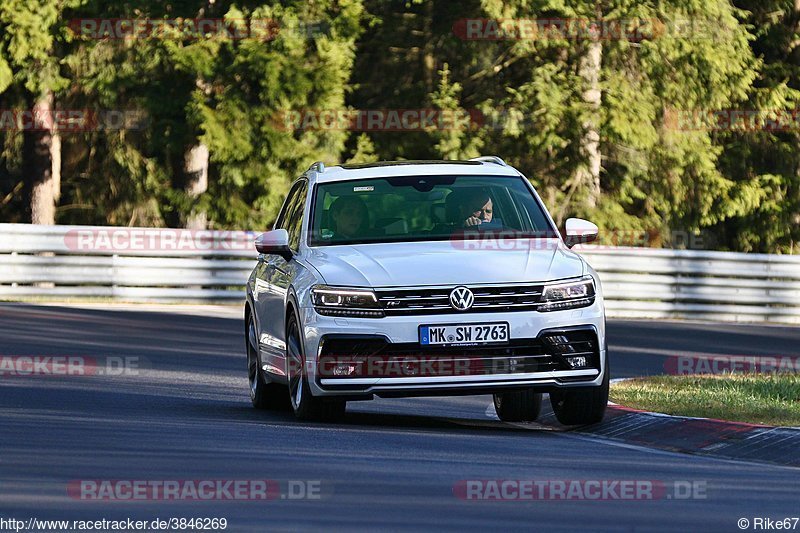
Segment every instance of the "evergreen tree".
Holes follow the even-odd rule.
[[[53,118],[58,94],[70,83],[60,72],[60,62],[64,57],[69,38],[60,22],[64,11],[80,4],[81,0],[4,0],[0,5],[0,110],[32,113],[33,117],[24,128],[20,128],[21,118],[16,126],[7,127],[2,134],[3,153],[0,162],[13,169],[17,166],[23,188],[27,218],[35,224],[53,224],[55,220],[55,207],[60,195],[61,167],[60,137]],[[22,116],[8,113],[6,120]],[[20,190],[15,184],[13,191]]]

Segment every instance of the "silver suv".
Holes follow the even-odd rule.
[[[597,238],[597,226],[581,219],[568,219],[563,238],[529,180],[495,156],[465,161],[405,161],[329,167],[317,162],[293,184],[273,228],[256,239],[258,262],[248,280],[245,326],[251,400],[258,409],[290,405],[300,419],[330,419],[343,414],[347,401],[410,396],[492,394],[499,419],[506,421],[534,421],[539,415],[543,393],[548,392],[556,416],[563,424],[586,424],[601,421],[607,404],[609,379],[603,299],[597,273],[570,247]]]

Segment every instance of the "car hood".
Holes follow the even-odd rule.
[[[327,284],[336,286],[379,287],[437,285],[459,285],[532,282],[555,280],[584,275],[584,264],[580,256],[566,248],[558,239],[538,239],[522,249],[465,249],[452,241],[353,245],[315,247],[311,251],[307,259],[320,273]]]

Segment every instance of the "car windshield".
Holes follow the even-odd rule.
[[[520,238],[544,237],[551,238],[557,235],[543,209],[521,177],[509,176],[402,176],[337,182],[318,184],[316,188],[312,221],[309,230],[309,242],[311,246],[457,239],[476,232],[500,232]]]

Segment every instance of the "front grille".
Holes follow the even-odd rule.
[[[593,329],[581,328],[572,328],[567,330],[547,331],[532,339],[513,339],[509,344],[501,346],[429,346],[416,343],[388,343],[385,338],[377,336],[328,336],[323,339],[318,365],[318,375],[325,379],[335,378],[424,377],[530,373],[574,370],[566,358],[581,355],[587,356],[587,365],[580,369],[599,369],[599,354],[596,335]]]
[[[470,309],[465,311],[457,311],[450,304],[450,294],[454,287],[403,289],[380,289],[375,291],[377,297],[387,316],[412,315],[424,315],[461,312],[465,313],[474,312],[496,312],[536,310],[541,298],[543,289],[543,285],[515,285],[513,286],[483,286],[469,287],[473,293],[475,298],[474,303]]]

